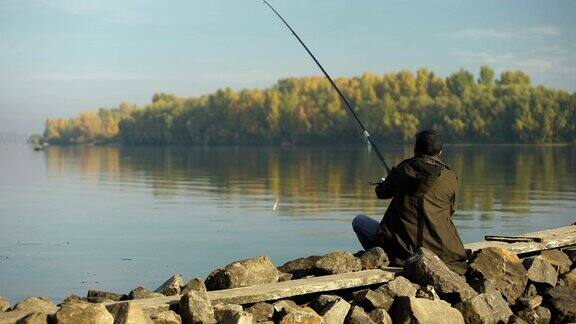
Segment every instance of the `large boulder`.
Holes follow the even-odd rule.
[[[231,304],[226,305],[216,305],[214,308],[214,316],[217,322],[223,324],[251,324],[255,322],[252,314],[248,312],[244,311],[241,305]]]
[[[469,265],[467,276],[469,284],[479,292],[489,292],[495,290],[499,291],[508,303],[513,303],[523,292],[528,280],[528,275],[521,261],[513,251],[499,247],[488,247],[477,253]]]
[[[84,300],[80,296],[73,294],[72,294],[63,299],[62,304],[65,303],[76,302]]]
[[[516,312],[516,316],[528,323],[541,324],[545,324],[549,323],[551,319],[551,315],[550,311],[546,308],[541,306],[534,308],[527,308],[520,310]]]
[[[425,285],[427,286],[420,287],[417,292],[415,297],[422,298],[424,298],[432,300],[437,300],[441,299],[437,293],[434,287],[430,285]]]
[[[358,306],[353,306],[348,315],[346,323],[351,324],[375,324],[375,323],[372,319],[365,311],[362,307]]]
[[[441,259],[428,249],[421,248],[405,262],[404,269],[404,274],[409,280],[422,286],[432,285],[441,298],[453,303],[472,298],[478,294],[468,285],[465,280],[446,266]]]
[[[11,310],[23,310],[33,312],[37,312],[51,314],[57,312],[58,308],[55,304],[50,298],[46,297],[29,297],[17,303]]]
[[[144,299],[151,298],[164,297],[164,295],[160,293],[153,292],[141,286],[134,289],[128,294],[128,298],[126,298],[130,300],[139,299]]]
[[[0,297],[0,312],[4,312],[10,309],[11,306],[10,305],[8,301],[5,297],[1,296]]]
[[[574,288],[572,289],[576,289],[576,269],[574,269],[569,272],[563,275],[562,278],[563,281],[565,285]]]
[[[343,299],[339,299],[339,300],[329,305],[320,311],[319,315],[322,317],[322,322],[325,323],[343,324],[345,320],[351,305]]]
[[[391,296],[375,291],[368,289],[364,289],[353,294],[353,299],[355,304],[361,306],[364,310],[369,312],[375,309],[384,309],[388,311],[392,305],[394,301],[395,296]]]
[[[194,291],[191,291],[182,296],[179,302],[179,312],[184,323],[190,324],[203,323],[215,323],[214,312],[210,301],[206,293]]]
[[[529,258],[523,260],[523,265],[527,271],[528,277],[531,282],[542,284],[546,284],[550,286],[555,286],[558,278],[558,273],[555,267],[546,259],[541,256],[537,256]]]
[[[388,266],[390,262],[388,256],[382,248],[378,247],[374,247],[367,251],[359,257],[360,262],[362,270],[376,269]]]
[[[386,310],[382,309],[375,309],[369,313],[370,318],[377,324],[393,324],[392,320],[390,316]]]
[[[300,308],[301,307],[296,308],[286,308],[286,312],[281,315],[280,324],[322,324],[322,317],[319,315],[312,309],[308,307]]]
[[[462,313],[466,323],[497,323],[502,322],[506,323],[513,314],[507,302],[506,302],[498,291],[492,291],[494,292],[484,293],[479,295],[471,299],[458,303],[455,307]]]
[[[410,297],[415,297],[419,286],[411,282],[403,276],[397,276],[397,277],[387,283],[386,283],[379,287],[376,291],[392,298],[393,299],[399,296]]]
[[[249,286],[259,284],[264,284],[277,282],[279,278],[279,273],[275,266],[272,263],[269,257],[265,256],[259,256],[259,257],[237,261],[229,264],[222,269],[218,269],[209,274],[208,278],[206,279],[205,284],[208,290],[217,290],[226,289]]]
[[[576,322],[576,290],[567,286],[558,286],[553,288],[548,289],[544,295],[544,301],[552,313],[552,319],[554,323],[563,323]]]
[[[166,281],[159,287],[155,290],[155,292],[167,296],[179,295],[181,292],[181,288],[184,284],[184,280],[181,274],[175,274]]]
[[[355,257],[350,253],[345,251],[334,251],[325,255],[315,262],[315,266],[318,271],[322,274],[326,274],[328,275],[344,273],[359,271],[361,270],[361,265],[360,260]]]
[[[194,291],[207,292],[207,290],[206,286],[202,280],[198,278],[193,278],[189,280],[189,281],[183,288],[182,286],[181,294],[183,295],[191,291]]]
[[[97,298],[110,300],[115,301],[120,301],[123,295],[117,293],[104,291],[94,290],[88,290],[87,294],[87,298],[92,298],[97,299]]]
[[[248,308],[246,311],[252,314],[255,321],[259,322],[272,320],[274,313],[274,306],[268,303],[264,302],[258,302]]]
[[[285,263],[280,267],[278,267],[278,270],[284,273],[288,273],[292,274],[292,279],[297,279],[316,274],[315,272],[316,270],[315,265],[317,261],[322,257],[320,256],[310,256],[308,257],[304,257],[289,261]]]
[[[64,303],[56,313],[54,317],[57,324],[75,324],[79,323],[86,324],[110,324],[114,323],[114,318],[107,310],[105,306],[101,304],[95,304],[87,302],[76,302],[72,303]]]
[[[182,322],[180,315],[179,315],[175,312],[171,310],[166,310],[168,311],[164,311],[157,313],[152,314],[151,313],[150,318],[153,324],[181,324]]]
[[[553,250],[546,250],[541,252],[540,256],[546,260],[552,265],[556,268],[557,272],[561,275],[569,271],[573,263],[569,256],[560,250],[555,249]]]
[[[405,297],[398,297],[393,304],[391,311],[392,318],[394,323],[419,324],[465,324],[464,319],[461,313],[445,301],[441,300],[433,301],[425,298]]]
[[[50,319],[48,314],[36,312],[34,312],[27,315],[16,322],[16,324],[48,324]]]
[[[139,304],[126,302],[121,302],[123,303],[118,303],[107,305],[107,310],[111,313],[114,318],[114,324],[137,324],[141,323],[144,324],[151,323],[150,317],[143,312],[142,308]]]

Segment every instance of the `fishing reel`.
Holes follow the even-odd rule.
[[[375,186],[381,184],[385,181],[385,178],[384,177],[376,181],[373,181],[369,182],[369,185],[371,185]]]

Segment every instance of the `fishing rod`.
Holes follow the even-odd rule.
[[[354,118],[362,129],[364,135],[367,141],[374,150],[378,156],[385,168],[387,173],[389,173],[390,169],[379,149],[370,137],[370,135],[366,129],[364,125],[355,112],[349,102],[335,83],[323,67],[305,44],[292,28],[280,14],[265,0],[262,0],[282,21],[304,48],[314,61],[334,88],[348,109],[352,114]]]

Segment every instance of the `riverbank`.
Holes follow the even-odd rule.
[[[516,236],[498,237],[498,241],[487,241],[466,245],[471,254],[465,276],[458,276],[430,251],[422,248],[408,260],[402,269],[389,267],[388,257],[382,249],[377,248],[352,254],[345,251],[334,251],[324,255],[304,257],[289,261],[277,267],[265,256],[236,261],[211,272],[205,280],[194,278],[186,281],[177,273],[153,291],[140,286],[125,294],[93,290],[89,290],[86,297],[71,295],[58,304],[45,297],[30,297],[11,306],[0,297],[0,323],[15,323],[22,318],[27,323],[71,323],[91,321],[101,323],[243,323],[425,323],[467,323],[563,323],[576,321],[576,250],[573,226]]]

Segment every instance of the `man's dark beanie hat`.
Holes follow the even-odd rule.
[[[427,129],[420,132],[416,135],[416,140],[415,147],[416,151],[425,155],[433,156],[439,154],[442,149],[443,145],[442,135],[438,132],[432,129]]]

